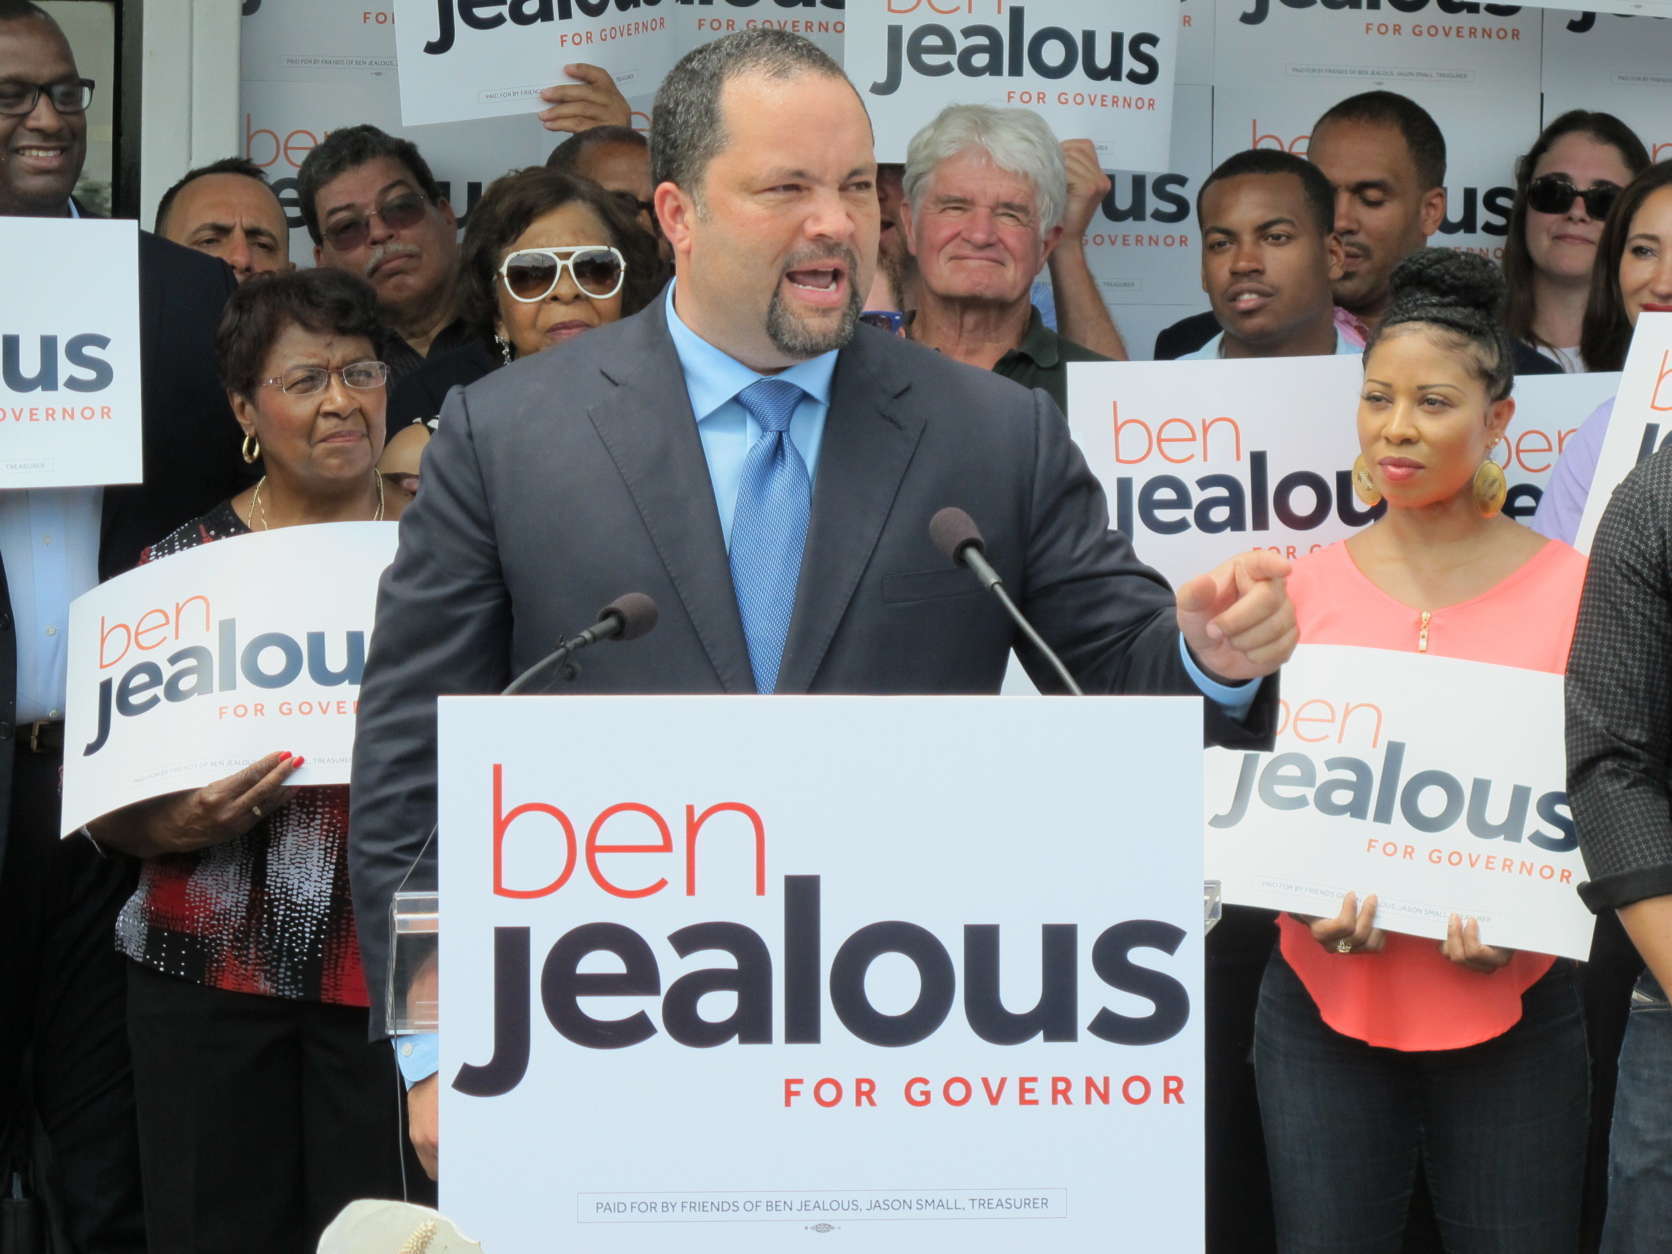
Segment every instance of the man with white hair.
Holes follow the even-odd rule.
[[[1068,178],[1061,148],[1046,122],[1031,110],[953,104],[920,130],[909,143],[903,185],[902,226],[920,273],[920,304],[910,325],[909,337],[954,359],[1046,391],[1062,410],[1066,408],[1066,363],[1107,359],[1056,334],[1030,302],[1030,287],[1061,238]]]

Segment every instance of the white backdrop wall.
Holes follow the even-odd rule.
[[[1114,186],[1086,234],[1093,271],[1136,357],[1148,357],[1157,329],[1207,306],[1200,289],[1194,201],[1200,182],[1220,159],[1249,146],[1283,147],[1304,156],[1312,123],[1330,104],[1359,91],[1383,87],[1410,95],[1434,114],[1448,141],[1448,212],[1438,242],[1500,256],[1512,197],[1512,164],[1548,119],[1575,106],[1608,110],[1635,127],[1657,158],[1672,156],[1672,20],[1445,0],[1346,0],[1347,7],[1321,7],[1317,0],[1182,0],[1169,170],[1114,173]],[[369,121],[418,142],[462,215],[488,181],[511,168],[541,161],[558,140],[530,117],[401,128],[391,5],[345,4],[338,0],[243,0],[241,150],[270,173],[291,216],[294,259],[305,265],[312,256],[295,196],[295,168],[329,128]],[[716,31],[715,16],[741,26],[778,10],[728,1],[677,11],[696,41]],[[1048,0],[1104,13],[1119,0]],[[647,125],[650,96],[634,93],[635,125]],[[841,40],[826,32],[818,42],[835,53]],[[889,0],[848,0],[848,6],[886,5]],[[554,49],[553,79],[565,56]]]

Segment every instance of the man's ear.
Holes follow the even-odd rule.
[[[672,181],[663,181],[653,190],[652,199],[655,214],[664,236],[672,247],[676,257],[689,255],[695,222],[699,216],[694,198]]]
[[[450,205],[449,201],[445,198],[441,198],[436,203],[436,207],[450,227],[456,230],[458,225],[456,216]]]
[[[1339,236],[1332,231],[1325,237],[1325,241],[1328,270],[1328,277],[1331,283],[1338,281],[1344,274],[1344,263],[1345,259],[1344,248]]]
[[[1438,232],[1443,221],[1446,209],[1446,189],[1441,186],[1430,189],[1423,194],[1420,213],[1420,227],[1425,240]]]
[[[902,197],[898,212],[897,228],[901,233],[909,253],[915,257],[916,253],[914,237],[914,225],[912,207],[909,199]]]
[[[1042,267],[1048,262],[1050,257],[1060,242],[1063,234],[1063,229],[1059,224],[1046,232],[1043,242],[1043,250],[1041,262]]]

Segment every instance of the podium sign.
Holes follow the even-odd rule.
[[[1200,700],[1194,699],[751,697],[459,698],[440,701],[442,1208],[488,1250],[780,1252],[802,1243],[881,1254],[944,1247],[975,1254],[1044,1246],[1057,1250],[1200,1249],[1202,1238]]]

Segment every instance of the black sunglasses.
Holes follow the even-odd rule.
[[[1605,183],[1581,190],[1565,175],[1548,174],[1531,181],[1527,187],[1526,202],[1531,209],[1544,214],[1562,214],[1568,211],[1576,197],[1582,200],[1586,215],[1594,220],[1603,221],[1620,195],[1621,187]]]
[[[365,245],[369,237],[370,217],[378,217],[391,232],[408,229],[417,225],[422,221],[429,205],[428,199],[419,192],[408,192],[391,198],[365,215],[337,219],[325,227],[323,234],[334,250],[341,252],[353,251]]]

